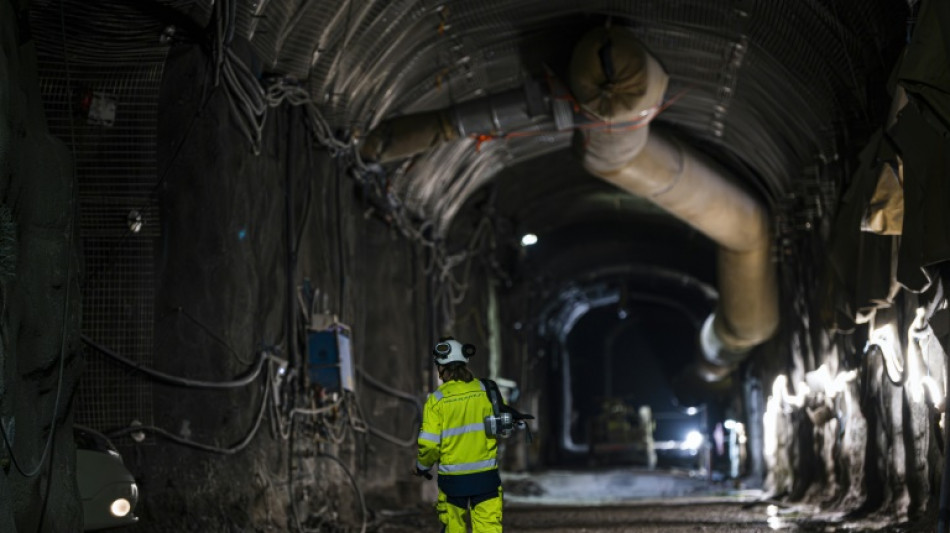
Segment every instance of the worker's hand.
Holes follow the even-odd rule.
[[[413,475],[417,476],[418,477],[424,477],[428,480],[432,480],[432,476],[429,472],[429,470],[425,470],[417,467],[414,470]]]

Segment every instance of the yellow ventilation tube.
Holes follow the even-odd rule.
[[[771,237],[768,213],[764,206],[708,161],[683,144],[649,129],[648,123],[661,105],[669,77],[629,31],[622,28],[599,28],[586,34],[575,48],[571,66],[571,88],[582,108],[610,122],[610,126],[585,129],[581,152],[584,167],[593,174],[629,192],[647,199],[698,230],[718,244],[718,283],[720,294],[719,306],[702,327],[701,342],[706,359],[697,365],[703,378],[711,381],[723,378],[742,361],[750,349],[771,337],[779,324],[775,267],[770,257]]]

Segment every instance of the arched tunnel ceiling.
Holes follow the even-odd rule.
[[[644,199],[629,194],[587,173],[569,150],[560,150],[535,159],[510,166],[500,171],[488,187],[484,187],[473,193],[455,221],[450,236],[454,242],[466,242],[484,214],[489,211],[496,219],[496,229],[506,237],[506,248],[519,250],[519,265],[550,290],[596,272],[605,273],[613,268],[636,265],[642,278],[650,266],[660,271],[678,272],[706,283],[714,283],[714,245],[707,237]],[[518,241],[524,233],[534,233],[540,238],[537,244],[522,249]]]
[[[817,175],[826,197],[835,193],[840,177],[814,168],[850,155],[887,107],[886,79],[904,38],[903,25],[893,21],[906,19],[906,1],[864,2],[860,0],[767,2],[754,0],[682,1],[601,0],[581,3],[568,0],[458,2],[441,0],[320,1],[274,0],[238,3],[235,32],[248,39],[263,63],[261,70],[302,79],[332,125],[341,130],[360,134],[387,117],[445,106],[518,86],[527,78],[544,74],[545,68],[562,77],[574,42],[587,29],[607,23],[630,26],[671,75],[667,98],[679,97],[657,120],[718,159],[774,205],[783,203],[788,192],[811,187]],[[485,150],[466,140],[436,150],[410,167],[395,185],[409,206],[425,216],[434,216],[443,230],[469,195],[507,165],[567,146],[569,134],[496,142]],[[165,1],[204,24],[211,18],[214,3]]]
[[[620,1],[520,1],[454,2],[437,0],[308,2],[275,0],[236,5],[234,29],[248,40],[262,64],[254,66],[261,76],[276,74],[301,80],[332,133],[356,144],[383,120],[456,104],[519,87],[531,78],[565,83],[573,46],[588,29],[611,24],[633,33],[670,75],[664,101],[649,127],[722,166],[723,183],[733,182],[763,201],[773,219],[760,226],[772,238],[755,257],[784,252],[770,243],[790,242],[788,235],[829,220],[857,153],[889,107],[888,77],[906,37],[902,23],[909,8],[904,1],[865,3],[858,0],[769,2],[750,0],[704,2]],[[657,251],[677,250],[681,256],[696,255],[698,265],[709,264],[711,256],[681,223],[581,177],[577,163],[568,162],[573,133],[539,125],[527,135],[461,138],[390,164],[374,175],[385,183],[386,204],[407,206],[431,238],[458,247],[446,237],[455,223],[474,215],[463,213],[478,193],[504,181],[520,180],[526,185],[507,189],[503,196],[517,201],[512,211],[516,224],[531,225],[561,236],[556,248],[572,250],[555,261],[567,279],[571,270],[584,275],[601,263],[628,263],[665,266]],[[639,224],[652,229],[652,243],[621,259],[613,244],[637,233],[623,233],[622,228]],[[771,284],[763,281],[763,290],[746,292],[772,296]],[[689,274],[709,280],[711,267]],[[401,209],[399,227],[405,231]]]
[[[909,10],[906,1],[864,2],[860,0],[767,2],[755,0],[679,1],[599,0],[582,3],[566,0],[460,2],[445,0],[364,0],[226,2],[159,0],[163,4],[186,15],[202,27],[210,23],[216,9],[232,9],[234,34],[248,40],[260,63],[253,66],[263,76],[274,74],[301,81],[335,131],[358,138],[385,118],[441,107],[519,86],[527,78],[550,74],[563,79],[573,44],[588,28],[610,24],[629,27],[669,72],[668,107],[655,120],[717,160],[779,211],[809,195],[828,214],[848,169],[837,168],[834,162],[851,160],[888,107],[887,77],[906,38],[903,23]],[[570,133],[490,142],[481,147],[466,139],[437,149],[398,170],[393,186],[406,204],[423,217],[435,219],[437,230],[444,231],[468,196],[505,167],[567,147]]]
[[[299,7],[293,22],[251,37],[275,68],[289,68],[305,50],[313,66],[293,73],[309,78],[312,92],[338,126],[364,131],[385,117],[440,107],[514,87],[528,77],[542,75],[545,65],[560,77],[566,69],[571,47],[584,30],[607,22],[630,26],[672,76],[667,97],[679,97],[658,119],[721,160],[769,201],[779,202],[814,165],[839,158],[850,149],[842,138],[860,136],[886,105],[883,81],[893,62],[893,51],[903,38],[900,26],[890,23],[906,11],[904,2],[760,2],[745,0],[717,2],[470,2],[416,2],[320,3],[320,7]],[[467,141],[436,151],[396,184],[412,206],[425,214],[435,213],[444,225],[467,196],[504,166],[566,146],[568,136],[556,135],[541,139],[510,140],[482,150]],[[282,3],[266,2],[258,32],[288,17],[276,15]],[[265,35],[275,31],[286,38],[280,43]]]
[[[542,233],[558,229],[573,220],[626,215],[632,213],[663,218],[667,214],[647,200],[629,194],[608,183],[598,179],[586,172],[575,157],[567,150],[560,150],[532,160],[508,167],[497,175],[494,182],[499,190],[497,208],[516,217],[519,229],[536,233]]]

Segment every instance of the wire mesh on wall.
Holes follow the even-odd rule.
[[[153,357],[155,271],[153,251],[161,230],[154,196],[157,180],[156,145],[158,96],[167,49],[160,41],[162,27],[128,6],[109,2],[90,3],[65,0],[33,5],[31,21],[36,39],[41,89],[50,130],[70,147],[74,156],[79,205],[79,221],[84,257],[82,333],[141,364],[151,366]],[[89,350],[76,401],[75,422],[104,430],[130,425],[135,420],[151,425],[153,416],[151,385]]]

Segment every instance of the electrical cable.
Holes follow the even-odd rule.
[[[397,390],[383,383],[369,374],[360,366],[356,366],[357,371],[367,383],[381,391],[412,404],[421,415],[422,409],[422,405],[418,398],[409,393]]]
[[[367,426],[368,432],[372,435],[399,447],[408,448],[415,448],[418,444],[417,439],[413,438],[403,440],[397,437],[382,431],[372,426]]]
[[[335,209],[337,217],[336,225],[337,249],[337,254],[339,274],[339,301],[338,306],[341,319],[344,317],[346,278],[346,266],[345,253],[343,241],[343,225],[342,202],[341,196],[342,192],[342,174],[339,161],[334,165],[336,168],[336,174]]]
[[[350,400],[345,405],[345,410],[349,423],[350,428],[359,433],[366,433],[368,430],[368,426],[363,415],[362,408],[357,399],[355,393],[347,392],[346,399]],[[354,408],[355,406],[355,411],[358,416],[354,416]]]
[[[277,408],[276,404],[274,404],[273,417],[276,421],[277,425],[276,431],[283,441],[292,437],[289,430],[286,434],[283,429],[285,427],[292,427],[294,417],[298,416],[307,417],[316,417],[324,415],[338,408],[342,405],[343,397],[331,404],[317,408],[302,408],[294,407],[289,410],[289,419],[285,424]]]
[[[142,431],[157,434],[175,443],[210,453],[225,455],[233,455],[245,449],[258,433],[266,408],[271,388],[270,379],[266,379],[257,415],[254,424],[241,440],[226,448],[202,443],[176,435],[162,428],[155,426],[132,426],[110,432],[106,435],[111,438],[123,436]],[[266,378],[268,372],[264,372]]]
[[[310,217],[313,197],[313,179],[307,179],[308,187],[306,201],[297,232],[295,246],[294,250],[299,251],[306,228]],[[308,146],[306,150],[307,158],[307,163],[308,169],[313,170],[312,158],[313,150]]]
[[[312,416],[316,416],[328,413],[339,407],[342,402],[342,398],[332,404],[318,408],[294,408],[290,411],[292,415]]]
[[[271,402],[271,416],[270,418],[271,430],[274,436],[279,436],[281,440],[287,441],[292,436],[289,428],[290,424],[285,424],[280,412],[278,403],[275,398],[275,401]],[[285,427],[288,430],[285,432]]]
[[[226,389],[239,388],[250,384],[261,374],[264,367],[264,362],[272,357],[266,352],[262,351],[255,366],[236,379],[225,381],[209,381],[186,378],[169,374],[143,366],[94,341],[85,334],[80,334],[81,340],[86,344],[97,351],[121,363],[158,381],[169,385],[203,389]]]
[[[230,45],[233,39],[236,27],[237,11],[237,0],[228,0],[228,18],[226,27],[227,29],[226,35],[224,40],[225,44]]]
[[[223,24],[223,17],[221,16],[222,6],[222,2],[217,2],[212,5],[212,13],[216,30],[213,36],[213,42],[211,43],[212,53],[214,58],[215,70],[215,86],[219,86],[224,61],[222,56],[223,46],[223,37],[224,33]]]
[[[457,253],[449,255],[441,239],[431,239],[424,236],[425,230],[432,225],[431,221],[423,221],[418,230],[414,229],[411,223],[406,220],[401,210],[397,209],[391,213],[396,226],[407,239],[431,250],[423,270],[426,275],[433,275],[437,285],[433,297],[434,308],[440,309],[446,322],[455,322],[455,313],[454,308],[464,300],[468,291],[472,262],[487,244],[493,250],[496,246],[491,218],[487,215],[483,216],[464,249]],[[454,275],[453,269],[464,264],[461,280]]]
[[[413,448],[417,445],[417,440],[414,436],[407,439],[401,439],[395,436],[371,426],[366,420],[365,415],[359,402],[354,399],[354,403],[359,414],[359,422],[363,426],[353,429],[362,432],[367,432],[383,440],[400,447]],[[419,419],[421,421],[421,411]]]
[[[339,418],[339,423],[335,425],[327,423],[326,419],[319,422],[326,431],[330,443],[337,445],[342,444],[345,440],[347,427],[350,427],[342,417]],[[337,428],[333,427],[335,426],[340,426]]]
[[[268,85],[265,89],[265,97],[270,107],[278,107],[285,101],[294,106],[304,106],[312,128],[312,133],[317,142],[326,148],[331,155],[335,157],[345,152],[353,155],[354,163],[357,168],[364,169],[365,165],[362,161],[352,141],[346,142],[339,140],[333,135],[331,127],[314,103],[309,92],[294,81],[286,78],[271,78]]]
[[[298,293],[295,281],[298,257],[295,245],[297,228],[294,219],[294,205],[293,172],[291,160],[293,125],[293,115],[289,110],[286,114],[287,122],[285,147],[283,157],[285,166],[284,203],[286,258],[285,270],[286,300],[286,312],[285,321],[288,362],[290,368],[296,370],[300,364],[298,360],[297,317],[295,310],[295,298]],[[279,120],[282,115],[278,115]]]
[[[223,70],[225,85],[228,89],[229,93],[240,102],[243,113],[237,112],[237,117],[239,124],[253,146],[255,155],[259,155],[262,141],[262,134],[268,106],[265,92],[255,76],[241,58],[228,47],[224,57]],[[237,103],[232,99],[232,111],[237,111]]]
[[[304,531],[300,521],[296,503],[296,496],[294,490],[294,465],[293,461],[294,455],[294,437],[293,439],[295,424],[291,417],[288,438],[288,464],[287,475],[288,497],[290,501],[291,513],[295,525],[298,531]]]
[[[279,77],[271,78],[268,86],[264,88],[247,65],[230,47],[234,21],[230,19],[221,24],[221,11],[233,11],[233,2],[228,6],[221,7],[216,13],[217,25],[212,50],[216,65],[216,87],[222,78],[227,90],[230,110],[237,120],[238,126],[251,145],[256,156],[260,154],[263,137],[263,130],[268,108],[276,108],[286,101],[293,106],[305,106],[314,138],[334,156],[347,152],[353,154],[353,164],[358,168],[365,168],[353,141],[343,141],[336,139],[329,124],[320,112],[310,95],[305,89],[285,78]]]
[[[233,357],[242,364],[249,365],[255,364],[253,361],[249,361],[240,356],[221,336],[216,333],[209,327],[180,306],[174,310],[177,316],[183,316],[220,345],[230,352]],[[162,321],[173,313],[168,313],[158,320]]]
[[[340,459],[333,455],[325,452],[319,452],[316,456],[330,459],[336,462],[344,471],[351,483],[359,498],[362,514],[362,520],[361,533],[365,533],[366,531],[368,514],[363,494],[355,478],[349,469]]]

